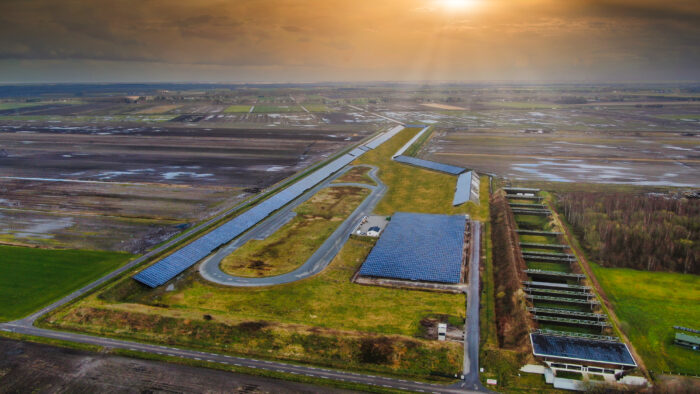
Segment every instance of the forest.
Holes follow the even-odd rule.
[[[625,193],[568,192],[558,194],[557,204],[590,257],[604,267],[617,267],[651,271],[663,271],[700,274],[700,200],[680,198],[674,195],[662,195],[654,194],[638,195]]]

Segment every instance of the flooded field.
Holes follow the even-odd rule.
[[[475,131],[438,132],[423,154],[430,159],[475,169],[514,179],[539,180],[563,182],[615,183],[637,185],[695,187],[700,185],[700,138],[672,133],[600,133],[562,132],[539,134]]]
[[[0,125],[0,242],[13,244],[128,251],[138,253],[180,231],[189,225],[225,209],[331,155],[335,152],[367,135],[367,131],[319,130],[198,128],[185,126],[99,125],[67,125],[52,123],[21,122]]]

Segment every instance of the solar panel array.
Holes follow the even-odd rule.
[[[534,354],[538,356],[551,357],[593,361],[604,363],[637,366],[625,343],[595,340],[580,338],[532,333],[530,336],[533,347]]]
[[[426,160],[408,156],[396,156],[394,160],[401,163],[408,164],[429,169],[446,173],[453,175],[458,175],[462,173],[467,170],[465,168],[444,164]]]
[[[456,189],[453,201],[454,206],[460,205],[470,201],[472,182],[472,171],[471,171],[460,174],[458,177],[456,185]]]
[[[405,126],[399,125],[386,132],[382,134],[365,144],[369,149],[375,149],[382,144],[390,139],[404,129]]]
[[[470,200],[475,203],[478,204],[480,201],[479,196],[480,198],[480,177],[476,172],[472,171],[471,187]]]
[[[356,157],[357,157],[365,153],[365,150],[363,150],[359,148],[356,148],[349,152],[349,155]]]
[[[388,225],[360,269],[360,275],[398,279],[447,283],[459,283],[461,278],[464,237],[466,226],[466,215],[440,215],[405,213],[398,212],[393,215]]]
[[[401,131],[404,126],[398,126],[376,137],[371,148],[369,143],[351,151],[276,194],[245,212],[178,250],[133,276],[132,278],[150,287],[154,288],[167,282],[208,255],[217,248],[229,242],[260,222],[275,211],[286,205],[331,175],[349,164],[368,150],[375,148]]]
[[[392,157],[396,157],[402,155],[410,146],[414,144],[417,139],[421,137],[429,128],[430,127],[426,126],[418,133],[399,149]]]
[[[346,154],[337,159],[294,184],[212,231],[180,249],[165,258],[133,276],[134,279],[151,287],[156,287],[165,283],[206,256],[220,246],[229,242],[261,221],[275,211],[284,206],[332,174],[356,159],[354,155]]]

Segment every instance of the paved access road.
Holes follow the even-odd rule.
[[[241,204],[201,224],[174,238],[156,249],[98,280],[74,292],[60,300],[23,319],[8,323],[0,324],[0,330],[55,339],[101,346],[108,348],[117,348],[243,367],[281,372],[318,378],[350,382],[409,391],[443,393],[473,393],[486,391],[479,382],[478,374],[479,316],[479,264],[480,226],[478,222],[472,223],[473,245],[470,262],[469,286],[467,292],[467,325],[465,339],[465,376],[463,381],[449,386],[445,386],[363,374],[247,358],[155,345],[68,332],[56,331],[34,327],[34,323],[38,317],[67,303],[110,280],[150,258],[195,232],[223,218],[239,208]],[[377,186],[360,185],[372,189],[372,193],[363,202],[310,259],[300,269],[309,276],[322,271],[343,245],[359,218],[369,213],[384,194],[386,187],[376,176],[377,169],[373,168],[369,175],[377,182]],[[289,205],[286,214],[272,219],[255,234],[263,236],[284,224],[293,206]],[[308,198],[323,187],[331,186],[327,180],[301,197]],[[218,261],[214,266],[218,267]]]
[[[299,198],[281,209],[246,233],[205,260],[200,266],[200,274],[206,279],[221,285],[237,287],[248,287],[277,285],[297,281],[317,274],[324,270],[340,250],[349,237],[354,227],[363,216],[369,215],[385,193],[386,187],[377,176],[377,167],[366,165],[360,166],[371,168],[369,176],[376,182],[377,186],[358,183],[330,183],[355,166],[349,166],[308,191]],[[294,209],[310,198],[320,190],[327,187],[340,187],[349,186],[368,188],[372,191],[355,210],[346,219],[305,263],[293,271],[281,275],[257,278],[236,277],[223,272],[220,268],[220,262],[227,256],[251,239],[258,239],[270,234],[283,225],[289,220]]]
[[[468,286],[465,290],[467,301],[467,306],[464,349],[464,376],[463,381],[452,386],[471,390],[487,392],[481,383],[479,377],[479,361],[480,328],[479,317],[480,299],[479,272],[480,262],[481,222],[471,220],[471,252],[469,258],[469,275]]]
[[[471,392],[460,388],[370,375],[269,361],[237,357],[220,354],[120,340],[67,332],[54,331],[15,323],[0,324],[0,329],[23,334],[101,346],[109,348],[116,348],[162,355],[236,366],[273,371],[318,378],[364,384],[410,391],[440,393],[460,393]]]

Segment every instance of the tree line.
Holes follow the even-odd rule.
[[[605,267],[620,267],[651,271],[667,271],[700,274],[700,200],[694,199],[674,198],[662,195],[634,195],[623,193],[568,192],[558,194],[558,205],[560,210],[571,225],[591,258]]]

